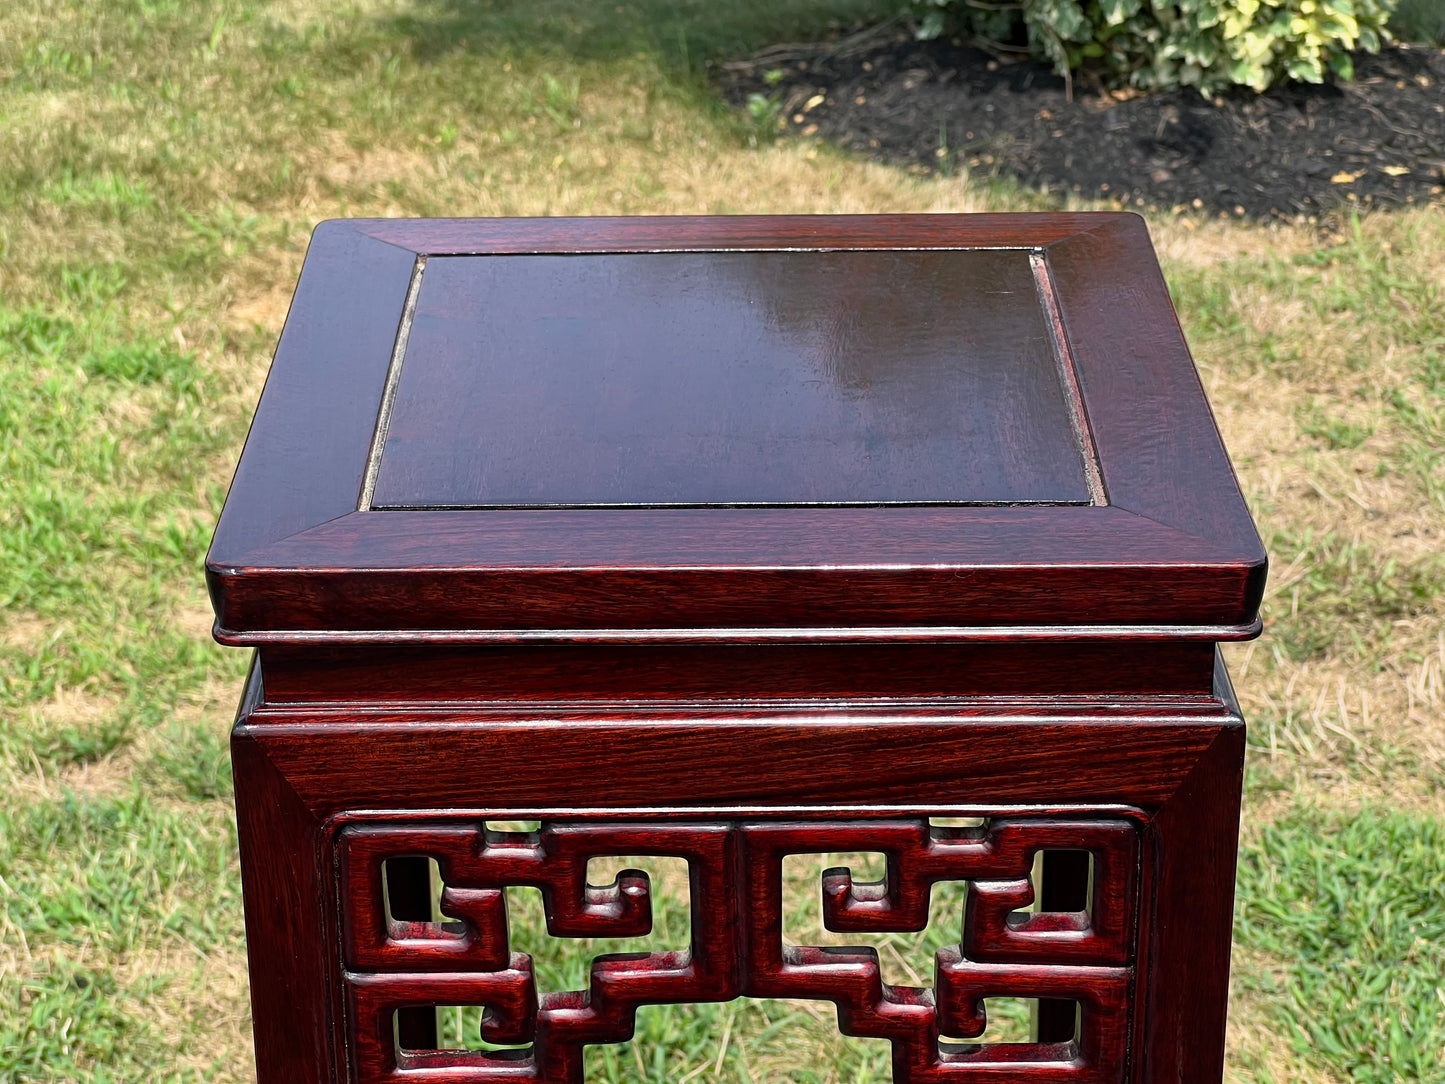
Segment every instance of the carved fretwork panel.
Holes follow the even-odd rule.
[[[738,996],[832,1000],[843,1034],[891,1040],[895,1083],[1025,1081],[1031,1084],[1113,1084],[1124,1079],[1131,1011],[1139,860],[1137,827],[1123,820],[1015,817],[972,828],[940,828],[921,818],[850,822],[656,823],[545,822],[536,833],[497,833],[475,822],[362,824],[339,835],[339,896],[352,1071],[359,1084],[461,1084],[505,1080],[580,1084],[584,1045],[630,1040],[640,1005],[728,1001]],[[538,993],[531,958],[510,948],[505,888],[531,886],[542,893],[548,933],[559,938],[639,938],[652,930],[651,885],[645,872],[624,869],[609,886],[587,884],[588,860],[622,855],[684,859],[689,867],[692,942],[686,950],[597,956],[586,989]],[[783,867],[786,856],[876,851],[886,858],[886,875],[880,883],[857,883],[847,869],[829,869],[821,877],[822,917],[828,930],[860,934],[919,931],[927,926],[933,885],[954,880],[968,885],[957,943],[936,953],[933,987],[886,984],[875,949],[785,945]],[[984,998],[1064,999],[1080,1005],[1077,1035],[1067,1042],[985,1043]],[[532,1044],[527,1049],[486,1051],[402,1049],[394,1023],[397,1012],[441,1005],[481,1006],[481,1038],[488,1044]],[[436,921],[402,921],[388,915],[384,871],[389,858],[434,858],[442,881]],[[1042,851],[1087,851],[1093,864],[1084,908],[1077,911],[1033,912],[1035,859]]]
[[[361,1081],[406,1080],[410,1071],[452,1066],[453,1074],[440,1079],[463,1081],[523,1078],[562,1082],[582,1080],[582,1045],[627,1041],[639,1005],[730,1000],[739,994],[735,894],[728,889],[738,835],[726,824],[595,825],[550,823],[537,833],[492,833],[481,827],[364,826],[346,830],[342,846],[344,952],[355,1027],[357,1068]],[[693,908],[691,945],[688,951],[604,956],[593,961],[589,989],[536,994],[529,957],[510,953],[503,887],[530,886],[541,889],[549,934],[559,937],[636,937],[649,933],[653,922],[647,875],[625,870],[611,886],[591,887],[586,878],[588,859],[622,854],[678,857],[688,861]],[[483,1036],[490,1043],[534,1043],[530,1059],[397,1051],[391,1021],[396,1009],[429,1004],[484,1005]],[[439,908],[444,916],[462,924],[388,921],[381,888],[383,861],[399,856],[425,856],[437,859],[444,884]],[[354,973],[370,971],[405,972],[404,976]]]

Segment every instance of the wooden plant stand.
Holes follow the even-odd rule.
[[[257,650],[232,740],[260,1084],[582,1082],[584,1046],[628,1040],[639,1006],[763,997],[833,1001],[842,1033],[891,1040],[895,1082],[1217,1082],[1221,1076],[1244,729],[1216,645],[1257,635],[1266,559],[1221,445],[1140,218],[1124,214],[331,222],[318,228],[207,563],[220,641]],[[691,948],[595,958],[585,989],[540,990],[531,958],[510,946],[505,888],[540,888],[553,937],[641,938],[652,928],[652,886],[644,869],[592,886],[587,863],[618,854],[684,859],[690,874]],[[926,988],[884,984],[874,950],[784,946],[782,864],[787,855],[862,851],[886,856],[882,883],[830,869],[817,886],[827,927],[861,935],[923,929],[934,884],[967,881],[967,904]],[[1039,998],[1035,1042],[983,1043],[986,997]],[[486,1008],[470,1050],[445,1049],[435,1030],[436,1005]]]

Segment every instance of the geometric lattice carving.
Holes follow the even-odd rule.
[[[356,1031],[356,1052],[361,1081],[407,1080],[407,1070],[453,1068],[456,1074],[427,1080],[472,1081],[521,1078],[548,1081],[581,1081],[583,1044],[627,1041],[632,1035],[638,1005],[727,1001],[739,995],[734,936],[736,905],[727,885],[737,836],[727,824],[595,825],[552,823],[537,833],[493,833],[481,828],[367,827],[348,829],[342,839],[346,967],[411,971],[405,980],[383,975],[349,976]],[[538,1001],[528,958],[508,951],[504,886],[532,886],[541,889],[550,933],[561,937],[630,937],[651,932],[651,905],[646,875],[625,871],[611,887],[586,884],[587,859],[622,854],[680,857],[688,861],[694,907],[692,943],[688,951],[600,957],[593,963],[588,990],[548,993]],[[535,1043],[532,1059],[436,1053],[409,1055],[395,1051],[391,1016],[397,1008],[429,1004],[484,1004],[483,1037],[493,1043]],[[409,923],[388,931],[381,892],[381,864],[386,858],[420,854],[438,859],[444,883],[442,914],[466,924],[463,934],[448,933],[442,924]]]
[[[739,996],[832,1000],[843,1034],[891,1040],[896,1084],[977,1081],[1088,1084],[1120,1081],[1124,1074],[1132,988],[1139,858],[1136,827],[1124,820],[1017,816],[974,828],[940,828],[921,818],[860,821],[659,822],[545,822],[537,833],[497,833],[475,823],[394,823],[349,826],[339,839],[340,902],[353,1069],[360,1084],[468,1084],[502,1080],[581,1084],[584,1045],[630,1040],[638,1007],[653,1004],[727,1001]],[[587,989],[537,994],[529,956],[510,951],[504,889],[516,885],[541,889],[549,933],[559,937],[635,937],[651,932],[650,884],[645,873],[628,869],[607,887],[587,884],[588,860],[620,855],[677,857],[689,863],[692,939],[688,950],[601,956],[593,960]],[[947,881],[969,882],[958,944],[937,952],[933,988],[886,984],[873,948],[793,947],[783,944],[783,859],[790,854],[880,851],[887,861],[882,882],[857,883],[846,868],[825,871],[820,887],[825,927],[844,933],[921,931],[927,925],[932,885]],[[522,1051],[398,1051],[392,1023],[397,1010],[430,1005],[483,1005],[482,1038],[496,1044],[532,1044]],[[1068,999],[1081,1005],[1081,1026],[1073,1042],[969,1044],[985,1032],[985,997]],[[435,858],[442,874],[441,922],[397,922],[386,915],[382,870],[388,858]],[[1034,856],[1046,850],[1085,850],[1094,858],[1088,905],[1082,912],[1021,912],[1033,903]]]

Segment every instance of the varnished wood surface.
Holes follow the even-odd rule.
[[[841,247],[873,249],[1046,247],[1073,236],[1105,228],[1136,216],[1114,213],[1046,213],[746,216],[647,216],[522,219],[361,219],[323,224],[319,229],[350,228],[365,236],[417,252],[450,255],[696,251],[744,251],[779,248],[784,249],[827,250]]]
[[[1155,887],[1143,902],[1149,985],[1143,996],[1148,1009],[1136,1041],[1151,1082],[1219,1081],[1223,1077],[1229,982],[1233,905],[1245,744],[1244,727],[1224,728],[1152,822],[1145,841],[1145,874]]]
[[[360,702],[287,708],[267,703],[254,673],[234,738],[260,1077],[263,1084],[323,1084],[359,1050],[375,1065],[391,1056],[373,1039],[394,1006],[465,1001],[479,992],[474,975],[418,980],[409,991],[384,982],[367,1003],[349,1002],[319,870],[329,866],[327,842],[347,827],[385,819],[411,830],[447,818],[566,818],[583,825],[629,818],[682,826],[704,819],[786,825],[807,819],[830,845],[839,833],[875,830],[882,818],[925,814],[1124,818],[1142,830],[1139,980],[1057,972],[1057,965],[983,964],[963,958],[948,966],[945,1033],[970,1034],[978,996],[1009,994],[1084,1002],[1092,1064],[1121,1068],[1117,1043],[1129,1035],[1129,1081],[1216,1084],[1227,986],[1229,902],[1244,730],[1221,668],[1212,698],[944,698],[928,702],[824,700],[773,705],[695,701],[644,703],[421,703],[403,707]],[[795,989],[804,996],[841,996],[853,1012],[867,1009],[850,985],[868,979],[865,959],[843,981],[840,957],[829,955],[829,985]],[[834,925],[876,921],[871,901],[856,915],[841,881],[833,894]],[[466,1056],[428,1055],[441,1079],[473,1080]],[[1038,1054],[1045,1066],[1027,1079],[1052,1080],[1050,1060],[1072,1056],[1060,1046]],[[934,1079],[908,1059],[894,1065],[897,1079]],[[1009,887],[994,901],[1001,914],[1028,902]],[[1023,1068],[1000,1063],[988,1072],[1012,1080]]]
[[[372,497],[371,508],[969,503],[1089,503],[1090,496],[1028,254],[1019,250],[772,252],[434,258],[425,267]]]
[[[1044,999],[1040,1050],[956,1055],[905,1042],[894,1075],[916,1080],[974,1079],[1218,1083],[1244,729],[1213,641],[1255,635],[1266,566],[1139,220],[1127,215],[1055,215],[328,223],[319,228],[206,568],[223,641],[263,644],[232,744],[261,1084],[338,1084],[366,1058],[368,1082],[398,1075],[386,1027],[393,1009],[424,1026],[429,1004],[516,994],[506,1011],[524,1015],[529,978],[510,956],[490,987],[475,974],[376,978],[341,961],[334,841],[350,829],[385,823],[403,836],[486,817],[561,820],[581,834],[644,829],[660,839],[715,822],[723,847],[792,831],[832,843],[932,814],[1091,819],[1133,839],[1125,850],[1084,831],[1052,838],[1043,891],[1052,910],[1026,931],[962,940],[957,958],[942,960],[935,1024],[916,993],[886,994],[863,954],[800,955],[779,969],[760,956],[717,988],[692,984],[680,959],[604,966],[597,981],[622,990],[727,996],[786,988],[838,1002],[841,1026],[869,1034],[977,1033],[980,998],[1010,993]],[[636,352],[611,311],[641,289],[637,267],[578,301],[593,322],[584,335],[545,284],[568,259],[585,293],[613,260],[655,260],[657,311],[684,315],[717,363],[729,321],[775,345],[793,334],[830,386],[760,384],[777,394],[755,418],[729,406],[709,451],[705,403],[745,391],[669,385],[687,328],[641,318]],[[1083,967],[1070,953],[1041,963],[1039,944],[1084,932],[1073,903],[1089,880],[1072,848],[1133,857],[1094,872],[1112,901],[1138,898],[1138,937]],[[894,897],[831,874],[822,892],[839,929],[914,920],[920,894]],[[486,504],[505,491],[545,503],[866,499],[877,506],[369,509],[388,502]],[[960,339],[971,369],[892,389],[881,351],[894,344],[914,359]],[[547,334],[595,339],[609,326],[617,342],[597,353],[606,378],[557,394],[568,368],[545,351]],[[1022,850],[1006,878],[975,894],[973,916],[993,928],[1030,900]],[[536,268],[510,302],[530,331],[478,321],[479,299],[502,291],[491,257]],[[430,923],[430,875],[398,875],[390,923],[411,930]],[[609,426],[659,432],[672,405],[676,440],[634,461],[605,455]],[[973,300],[987,328],[954,311],[931,323],[908,304],[930,281]],[[537,1013],[619,1034],[631,1010],[596,1014],[570,992]],[[459,1055],[433,1052],[410,1064],[438,1082],[495,1079]],[[677,281],[702,266],[728,319],[699,317]],[[1049,493],[1092,503],[908,506],[954,485],[952,500],[1037,500]],[[843,450],[837,474],[819,448],[790,458],[782,449],[789,426]],[[918,439],[917,473],[866,456],[875,436],[905,460]],[[879,280],[911,275],[905,298],[869,309]],[[487,473],[546,410],[534,441],[495,477]],[[485,886],[460,884],[448,903],[481,914]],[[1073,1001],[1085,1006],[1084,1054],[1066,1045]],[[987,293],[1027,264],[1035,294]],[[813,259],[794,296],[770,268]],[[540,1079],[573,1081],[581,1061],[565,1052]],[[533,388],[502,363],[532,353]],[[572,413],[593,426],[591,445],[565,426]],[[485,400],[509,378],[521,398]],[[867,330],[832,329],[850,314]],[[896,419],[866,415],[887,400]],[[408,296],[422,316],[405,326]]]
[[[294,632],[363,640],[383,631],[429,635],[495,630],[675,629],[776,627],[905,629],[978,624],[1095,627],[1145,623],[1249,629],[1262,594],[1264,557],[1220,444],[1140,220],[1128,215],[888,216],[864,219],[699,219],[334,223],[319,228],[254,429],[207,563],[222,639],[236,644]],[[357,511],[402,309],[417,256],[581,252],[717,252],[778,259],[792,249],[949,249],[930,258],[975,260],[983,249],[1036,250],[1060,349],[1080,393],[1079,422],[1097,450],[1103,506]],[[975,492],[1022,492],[1002,473],[976,483]],[[672,458],[706,454],[682,433]],[[1052,425],[1046,410],[1024,426],[1037,434]],[[849,252],[819,251],[821,260],[843,259]],[[401,381],[419,358],[407,354]]]
[[[472,1084],[523,1077],[544,1084],[583,1084],[583,1045],[624,1041],[634,1034],[636,1009],[651,1004],[728,1001],[740,996],[832,1000],[843,1033],[892,1040],[894,1084],[1011,1079],[1032,1084],[1121,1084],[1125,1077],[1136,943],[1138,823],[1098,816],[997,818],[978,832],[936,828],[920,818],[838,824],[796,819],[780,822],[546,822],[537,833],[496,833],[463,816],[415,824],[372,817],[346,827],[337,837],[337,910],[344,949],[353,1064],[358,1084],[383,1084],[419,1071],[444,1084]],[[927,927],[932,886],[943,881],[969,882],[958,948],[938,953],[932,997],[927,987],[884,984],[877,950],[784,946],[783,862],[789,854],[883,852],[891,874],[883,894],[836,869],[822,875],[824,923],[834,931],[906,932]],[[504,888],[520,885],[539,887],[553,936],[617,938],[641,936],[651,929],[650,883],[645,870],[626,870],[610,885],[588,884],[588,860],[617,854],[679,857],[689,864],[690,945],[686,952],[646,952],[591,960],[586,989],[539,992],[530,956],[511,952]],[[983,999],[1010,995],[1072,998],[1082,1006],[1080,1034],[1034,1044],[945,1049],[938,1036],[981,1038],[987,1022]],[[1087,915],[1041,912],[1018,921],[1011,908],[1033,896],[1028,878],[1035,852],[1051,847],[1080,847],[1095,858],[1096,877]],[[392,1018],[461,999],[488,1005],[481,1033],[490,1042],[531,1043],[530,1049],[509,1054],[436,1049],[435,1036],[420,1044],[394,1041]],[[410,854],[429,855],[439,863],[442,911],[453,923],[389,921],[379,896],[383,871]]]
[[[215,535],[223,550],[246,553],[354,510],[415,256],[350,229],[318,229],[308,252],[270,372]]]
[[[315,1060],[323,1050],[341,1051],[327,1027],[345,1022],[337,961],[320,932],[329,904],[311,899],[311,872],[334,833],[381,818],[420,830],[445,818],[567,817],[581,825],[640,817],[682,828],[701,819],[787,825],[808,819],[830,846],[851,831],[876,831],[912,809],[1017,816],[1126,818],[1143,830],[1142,985],[1098,986],[1089,976],[959,960],[947,989],[1000,997],[1002,979],[1016,996],[1085,999],[1089,1041],[1122,1039],[1119,1013],[1132,1013],[1131,1081],[1216,1081],[1228,956],[1228,890],[1243,733],[1225,690],[1212,707],[1128,714],[1105,702],[1071,715],[1021,701],[1001,715],[947,705],[831,708],[817,704],[728,716],[714,705],[675,705],[638,716],[626,705],[591,713],[573,705],[411,709],[345,708],[291,712],[250,701],[236,734],[251,939],[258,997],[288,996],[284,1004],[258,1001],[255,1013],[263,1081],[316,1083],[333,1078]],[[419,976],[413,996],[446,1004],[464,1000],[473,976],[451,991]],[[845,891],[833,894],[834,924],[877,923],[871,902],[853,918]],[[866,978],[866,967],[846,983],[794,989],[803,996],[852,996],[850,983]],[[971,1002],[949,1003],[946,1034],[967,1033]],[[293,996],[320,998],[330,1013],[326,1024],[292,1004]],[[1010,887],[995,901],[1001,914],[1027,902]],[[388,1010],[373,998],[355,1027]],[[901,1080],[933,1079],[905,1066]],[[371,1060],[390,1056],[373,1042]]]
[[[854,644],[594,645],[488,646],[411,644],[314,646],[269,645],[259,649],[269,703],[436,701],[671,700],[746,696],[750,700],[832,698],[1177,696],[1204,699],[1213,695],[1215,649],[1213,643],[1104,641],[1074,643]]]
[[[856,629],[872,639],[923,627],[1038,625],[1093,628],[1154,624],[1186,637],[1200,624],[1215,638],[1249,637],[1264,579],[1263,565],[1229,558],[1209,542],[1115,508],[981,508],[529,510],[364,513],[348,515],[275,545],[275,568],[217,572],[211,582],[221,641],[234,644],[293,639],[319,628],[331,639],[365,642],[386,631],[464,637],[469,630],[550,631],[564,639],[592,629],[709,630],[711,636],[746,640],[748,628],[805,628],[812,636]],[[1137,556],[1158,555],[1152,566]]]
[[[397,714],[363,721],[272,721],[245,732],[264,736],[269,754],[314,812],[386,807],[477,808],[569,808],[732,807],[738,809],[802,805],[856,808],[977,803],[983,795],[1001,804],[1063,804],[1097,799],[1101,791],[1126,804],[1156,805],[1171,793],[1200,751],[1212,742],[1222,724],[1174,719],[1030,719],[915,722],[860,714],[834,722],[814,715],[788,720],[589,720],[464,723]],[[342,746],[358,751],[339,762],[335,751]],[[1089,772],[1076,770],[1081,757],[1088,757]]]
[[[1264,552],[1215,425],[1142,219],[1125,215],[1115,229],[1082,232],[1048,249],[1048,269],[1058,292],[1061,323],[1074,360],[1093,438],[1104,472],[1109,503],[1150,519],[1254,554],[1263,580]]]
[[[232,741],[232,761],[236,782],[238,836],[241,840],[241,870],[245,901],[246,936],[258,1079],[268,1084],[332,1081],[338,1046],[330,972],[336,967],[324,931],[324,901],[327,891],[322,872],[322,823],[304,807],[282,773],[271,763],[262,746],[237,732]]]

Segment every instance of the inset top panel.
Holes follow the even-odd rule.
[[[675,252],[622,254],[433,256],[425,265],[374,475],[372,509],[647,506],[1091,503],[1072,401],[1050,334],[1028,249]]]
[[[221,638],[230,643],[670,643],[1064,639],[1237,639],[1257,632],[1266,558],[1216,430],[1141,218],[1116,212],[1048,214],[337,221],[318,225],[206,565]]]

